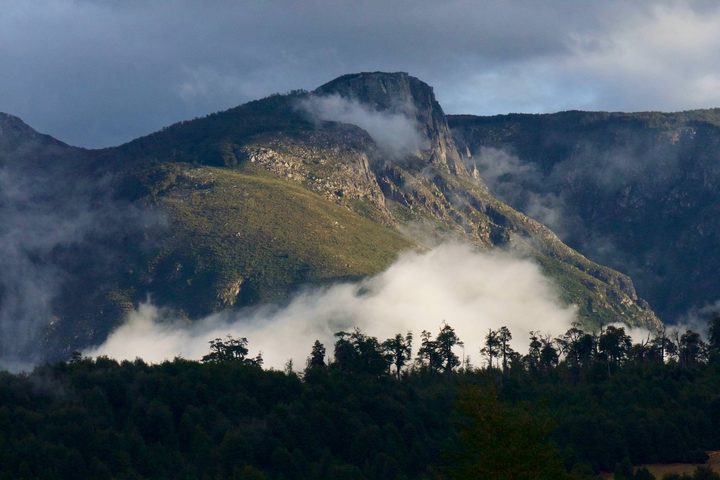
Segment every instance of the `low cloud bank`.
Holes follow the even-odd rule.
[[[355,100],[345,98],[337,94],[333,94],[325,96],[311,96],[299,103],[299,107],[315,121],[332,121],[356,125],[366,131],[373,139],[380,149],[395,158],[402,158],[406,156],[415,154],[420,150],[427,147],[427,141],[421,134],[416,121],[409,108],[402,108],[397,111],[377,111]]]
[[[575,307],[562,305],[554,284],[542,274],[538,266],[530,260],[496,252],[479,252],[466,245],[453,243],[441,245],[425,253],[410,252],[403,255],[387,270],[363,281],[337,284],[326,288],[312,289],[298,295],[285,307],[270,306],[216,314],[194,322],[176,320],[172,313],[148,303],[140,306],[103,344],[84,353],[91,356],[105,355],[118,359],[133,359],[140,357],[149,362],[158,362],[180,356],[190,359],[198,359],[209,351],[208,340],[229,335],[248,338],[251,356],[261,350],[267,367],[281,368],[291,358],[297,368],[302,368],[315,339],[320,339],[332,353],[333,332],[358,326],[366,333],[383,339],[408,331],[414,332],[417,347],[420,332],[425,329],[436,335],[443,320],[455,328],[474,364],[480,364],[479,352],[488,329],[507,326],[513,334],[515,348],[526,352],[530,330],[558,334],[567,330],[576,318]]]

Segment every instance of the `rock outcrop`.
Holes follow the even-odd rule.
[[[420,155],[423,166],[428,164],[462,177],[468,176],[449,130],[443,109],[436,100],[432,87],[414,77],[402,72],[395,73],[371,72],[344,75],[316,89],[314,93],[320,95],[337,94],[345,98],[356,100],[372,109],[382,112],[402,113],[415,119],[421,134],[427,142],[427,147]]]

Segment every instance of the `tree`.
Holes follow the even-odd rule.
[[[485,346],[481,349],[480,353],[488,358],[488,368],[492,369],[494,366],[494,359],[498,357],[500,353],[500,342],[498,336],[498,332],[489,329],[487,334],[485,338]]]
[[[81,362],[83,358],[81,352],[79,351],[73,351],[69,360],[68,359],[68,363],[73,364],[75,364]]]
[[[508,372],[508,360],[513,357],[514,351],[510,346],[510,342],[512,339],[512,335],[509,329],[505,325],[498,330],[497,335],[497,340],[499,348],[499,355],[502,360],[502,364],[503,372]]]
[[[450,478],[459,480],[476,479],[558,480],[567,478],[564,466],[557,448],[550,443],[547,438],[551,430],[549,420],[534,410],[501,402],[495,392],[482,390],[477,387],[465,387],[460,391],[457,409],[464,418],[459,432],[460,449],[451,456]]]
[[[437,341],[432,339],[431,332],[424,330],[421,333],[421,344],[416,361],[418,366],[426,368],[432,372],[436,372],[440,370],[442,366],[442,358],[439,352]]]
[[[382,346],[392,365],[394,365],[397,379],[400,379],[402,369],[411,358],[412,352],[412,344],[413,336],[411,332],[407,332],[406,336],[404,337],[399,333],[393,338],[383,342]]]
[[[679,344],[679,351],[680,365],[684,367],[693,366],[699,362],[705,345],[698,333],[690,330],[688,330],[680,337]]]
[[[619,366],[626,358],[632,345],[632,339],[625,332],[625,328],[609,325],[600,335],[598,342],[598,347],[599,351],[606,359],[608,366],[608,374],[611,366]]]
[[[318,340],[315,340],[312,348],[310,357],[308,358],[307,365],[308,368],[316,368],[325,369],[326,365],[325,361],[326,349],[324,345]]]
[[[557,366],[559,359],[559,355],[552,338],[549,335],[542,338],[541,341],[542,346],[540,352],[540,365],[544,371],[548,371]]]
[[[671,339],[667,337],[666,329],[663,325],[663,328],[659,334],[650,342],[650,350],[648,353],[648,358],[656,363],[664,363],[668,359],[674,358],[677,354],[677,348],[675,343]]]
[[[352,371],[357,361],[356,360],[357,353],[351,335],[349,332],[342,331],[335,333],[336,341],[334,347],[334,366],[341,370]]]
[[[247,347],[248,341],[246,337],[239,338],[235,338],[231,335],[227,335],[226,339],[216,338],[210,341],[210,353],[202,357],[201,361],[204,363],[218,363],[237,362],[250,365],[261,366],[263,361],[261,352],[255,358],[251,359],[246,358],[249,351]]]
[[[594,336],[588,333],[579,328],[579,324],[575,323],[568,331],[557,340],[561,352],[565,357],[570,366],[573,368],[587,367],[590,363],[594,349]]]
[[[461,347],[462,343],[452,327],[445,323],[444,323],[436,339],[436,343],[440,360],[442,366],[442,370],[446,373],[450,373],[455,368],[461,364],[459,357],[453,352],[453,349],[456,345]]]
[[[432,339],[430,332],[423,330],[421,334],[421,344],[416,362],[420,367],[424,367],[433,372],[441,372],[449,373],[462,364],[459,358],[453,351],[454,347],[463,345],[452,327],[443,322],[441,329],[436,338]]]
[[[537,331],[531,331],[529,339],[530,341],[528,353],[525,358],[529,369],[532,373],[537,370],[540,363],[540,356],[542,347],[542,343],[539,336]]]
[[[351,332],[339,332],[334,335],[338,338],[335,344],[335,361],[334,366],[342,371],[349,373],[362,373],[379,376],[387,373],[389,361],[376,337],[367,336],[361,332],[360,328],[356,328]]]
[[[645,340],[641,342],[633,344],[630,348],[628,354],[628,360],[636,365],[642,365],[653,358],[653,348],[649,340]]]

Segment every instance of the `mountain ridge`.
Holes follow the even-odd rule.
[[[677,322],[706,308],[720,297],[720,285],[713,279],[720,262],[714,251],[720,232],[715,220],[718,205],[716,192],[720,177],[717,166],[720,131],[720,108],[668,113],[649,112],[617,113],[571,111],[552,114],[519,114],[487,117],[473,116],[448,116],[456,141],[463,146],[466,161],[483,166],[484,160],[501,157],[505,169],[491,187],[491,191],[522,211],[558,221],[553,226],[565,241],[598,261],[630,274],[637,283],[641,295],[647,298],[663,318]]]
[[[47,254],[48,261],[73,279],[59,284],[48,311],[54,319],[40,330],[52,357],[101,341],[134,305],[151,295],[153,300],[190,320],[222,309],[284,300],[301,285],[364,277],[382,271],[403,249],[423,247],[400,227],[409,223],[426,223],[438,234],[462,238],[484,249],[502,247],[533,257],[558,284],[564,302],[578,304],[580,317],[587,323],[606,323],[619,320],[656,329],[661,325],[648,305],[637,296],[630,278],[595,263],[563,244],[550,230],[491,196],[483,182],[465,168],[441,109],[430,87],[412,76],[358,74],[323,85],[320,90],[272,96],[194,120],[178,123],[120,146],[97,150],[65,149],[66,155],[83,168],[65,173],[91,185],[104,185],[102,197],[97,191],[77,198],[79,205],[106,205],[95,214],[109,222],[101,233],[89,227],[79,239],[53,246]],[[312,119],[298,104],[319,94],[347,94],[355,89],[348,80],[361,81],[368,91],[399,88],[415,100],[414,114],[429,147],[410,153],[400,161],[389,157],[367,131],[349,123]],[[102,269],[91,264],[104,250],[122,253]],[[368,109],[368,101],[360,104],[372,114],[398,114],[389,101],[384,109]],[[65,202],[65,191],[61,187],[49,201]],[[93,285],[83,299],[76,296],[81,285]],[[136,213],[116,217],[105,210]],[[91,262],[77,256],[86,247]],[[286,206],[293,205],[293,214],[286,214]]]

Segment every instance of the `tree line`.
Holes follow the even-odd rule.
[[[597,332],[587,332],[577,323],[560,336],[542,335],[536,331],[530,332],[528,350],[524,355],[512,348],[513,333],[505,326],[495,330],[489,329],[480,352],[486,369],[498,369],[506,373],[522,371],[537,373],[548,372],[561,366],[572,371],[586,370],[598,366],[605,367],[608,375],[624,365],[674,364],[686,369],[701,364],[720,364],[720,317],[715,317],[708,324],[708,340],[704,341],[699,333],[689,329],[682,333],[677,329],[669,333],[666,328],[635,343],[623,326],[613,325],[601,326]],[[448,374],[458,370],[468,372],[473,370],[469,356],[461,361],[456,348],[465,346],[452,327],[444,321],[436,336],[425,330],[421,332],[417,355],[412,359],[414,333],[398,334],[384,341],[364,333],[358,328],[349,331],[340,331],[335,334],[333,361],[326,360],[326,347],[319,340],[315,341],[307,361],[307,368],[333,368],[344,372],[394,376],[398,379],[411,370]],[[212,351],[202,361],[220,361],[235,359],[224,352],[240,342],[244,350],[239,360],[261,365],[262,357],[246,360],[248,339],[243,338],[239,340],[229,336],[226,342],[219,338],[210,342]]]

